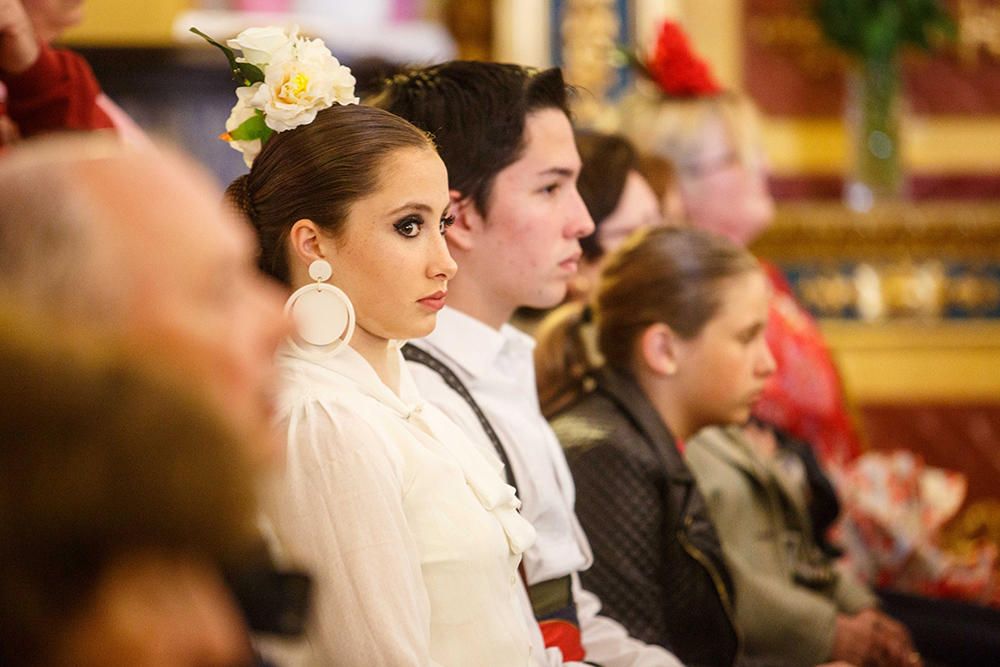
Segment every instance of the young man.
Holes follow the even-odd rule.
[[[523,514],[537,528],[537,543],[524,556],[524,576],[545,646],[558,648],[566,662],[585,660],[610,667],[680,664],[668,651],[633,640],[618,623],[598,615],[600,601],[580,587],[578,573],[592,564],[591,551],[574,513],[574,487],[562,450],[539,409],[534,379],[532,339],[507,323],[518,307],[549,308],[561,302],[581,256],[579,239],[593,232],[594,225],[575,187],[580,166],[567,107],[567,89],[558,68],[539,72],[513,65],[475,62],[451,62],[394,77],[371,103],[401,116],[432,134],[448,170],[455,221],[446,238],[460,271],[450,283],[446,307],[439,315],[437,329],[407,353],[413,373],[425,396],[452,417],[486,451],[496,451],[506,463],[509,479],[517,487]],[[552,664],[539,654],[537,664]]]

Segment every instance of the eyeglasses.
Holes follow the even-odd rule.
[[[701,161],[680,164],[680,169],[689,177],[703,178],[734,167],[739,167],[745,169],[749,172],[757,172],[766,171],[767,160],[763,150],[750,151],[748,155],[743,155],[734,148],[724,153]]]
[[[734,166],[740,166],[744,163],[739,153],[735,150],[730,150],[720,155],[694,162],[682,164],[681,169],[690,176],[697,177],[705,177],[714,173],[728,169]]]

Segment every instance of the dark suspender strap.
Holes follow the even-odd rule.
[[[424,365],[440,375],[447,385],[461,396],[475,414],[479,422],[495,449],[504,466],[504,470],[507,483],[517,489],[516,480],[508,457],[501,441],[488,419],[469,391],[455,373],[442,362],[431,354],[420,348],[410,344],[405,344],[402,349],[402,354],[406,360]]]

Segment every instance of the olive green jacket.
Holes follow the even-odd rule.
[[[686,461],[705,498],[735,583],[736,619],[745,641],[747,655],[780,656],[793,664],[814,665],[829,660],[832,647],[837,613],[853,614],[876,604],[876,599],[866,587],[852,577],[837,570],[813,541],[804,491],[792,485],[773,463],[762,460],[751,448],[738,428],[709,428],[687,442]]]

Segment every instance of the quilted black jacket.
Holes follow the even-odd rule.
[[[596,389],[552,420],[552,425],[565,449],[577,488],[576,511],[594,551],[594,567],[582,573],[583,585],[603,599],[603,613],[623,624],[634,638],[666,647],[688,665],[729,666],[736,664],[741,645],[732,615],[733,585],[703,499],[667,428],[635,382],[629,376],[606,370],[598,377]]]

